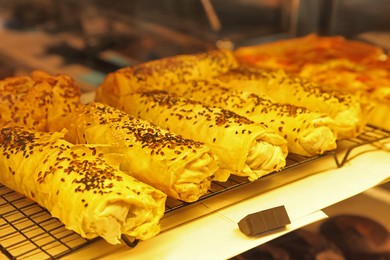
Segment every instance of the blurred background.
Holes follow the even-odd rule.
[[[42,69],[52,73],[68,73],[81,82],[84,91],[93,90],[106,74],[119,68],[151,60],[178,54],[194,53],[217,48],[233,49],[237,47],[315,33],[322,35],[341,35],[348,38],[365,40],[389,49],[390,14],[390,0],[208,0],[115,0],[111,1],[103,0],[20,0],[16,1],[0,0],[0,77],[25,73],[35,69]]]

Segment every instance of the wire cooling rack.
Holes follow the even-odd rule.
[[[81,237],[77,234],[65,228],[63,224],[55,218],[51,218],[51,214],[34,202],[18,193],[11,190],[4,186],[0,185],[0,249],[2,253],[10,259],[46,259],[59,258],[65,254],[93,242],[93,240],[87,240]]]
[[[1,253],[10,259],[58,259],[83,247],[92,243],[97,239],[88,240],[71,231],[66,229],[60,221],[51,217],[50,213],[31,200],[8,188],[0,184],[0,249]],[[326,156],[333,156],[337,166],[342,167],[348,160],[356,149],[370,143],[379,150],[383,148],[380,142],[390,138],[390,132],[386,130],[371,126],[367,126],[363,134],[355,138],[341,141],[339,145],[340,149],[320,155],[312,157],[306,157],[294,155],[289,155],[287,159],[287,165],[283,171],[292,168],[301,166]],[[249,183],[247,178],[233,176],[226,182],[213,182],[211,187],[207,194],[201,197],[199,201],[201,201]],[[181,201],[173,200],[168,200],[166,207],[166,213],[171,213],[178,209],[184,208],[191,203],[185,203]],[[135,245],[137,243],[124,241],[125,243]],[[271,174],[266,177],[271,177],[281,172]]]

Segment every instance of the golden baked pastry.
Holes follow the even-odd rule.
[[[323,153],[336,148],[336,142],[337,134],[335,122],[330,117],[323,113],[316,112],[306,108],[292,105],[273,102],[266,98],[257,95],[250,92],[240,91],[222,87],[226,84],[213,80],[198,80],[173,86],[167,89],[170,93],[174,93],[210,105],[216,105],[231,110],[256,122],[266,125],[271,129],[278,133],[286,139],[289,152],[306,156],[310,156]]]
[[[279,170],[285,166],[287,153],[286,141],[279,135],[262,124],[258,124],[244,117],[238,115],[231,111],[223,109],[218,107],[206,106],[200,103],[169,94],[163,91],[156,90],[148,92],[136,93],[126,96],[121,99],[121,103],[117,103],[116,106],[134,116],[150,121],[161,127],[187,138],[203,142],[217,155],[221,168],[234,174],[247,177],[251,180],[255,180],[264,175]]]
[[[32,130],[28,130],[18,126],[0,128],[0,152],[2,156],[0,160],[0,182],[12,189],[35,201],[45,208],[68,228],[89,239],[101,236],[108,242],[112,244],[119,244],[122,233],[142,240],[150,238],[159,233],[160,229],[159,222],[164,213],[166,196],[160,191],[135,179],[119,170],[115,163],[117,161],[115,152],[112,148],[80,145],[73,145],[63,139],[64,132],[39,132]]]
[[[239,48],[234,51],[234,55],[241,64],[253,65],[258,67],[278,69],[282,69],[288,73],[298,75],[304,66],[312,64],[320,64],[332,60],[345,59],[357,63],[364,63],[381,60],[385,54],[382,48],[358,41],[348,40],[341,36],[333,36],[327,37],[310,34],[307,36],[292,38],[250,46],[244,46]]]
[[[50,75],[41,71],[35,71],[29,76],[18,76],[6,78],[0,81],[0,126],[4,126],[10,123],[14,123],[41,131],[48,131],[47,125],[49,121],[54,120],[67,114],[80,102],[80,91],[73,79],[68,76],[60,74],[58,75]]]
[[[390,60],[388,56],[383,60],[358,63],[345,58],[326,61],[320,64],[309,64],[303,67],[299,75],[330,89],[335,89],[349,93],[354,93],[368,98],[374,105],[373,111],[368,115],[368,123],[385,129],[390,130],[388,115],[390,111]]]
[[[285,71],[289,74],[298,75],[325,86],[342,91],[353,92],[363,91],[370,93],[378,88],[389,87],[390,77],[390,60],[382,48],[374,45],[359,41],[349,40],[341,36],[335,36],[327,37],[312,34],[302,37],[292,38],[259,45],[242,47],[237,49],[234,53],[240,63],[265,68],[281,69]]]
[[[171,197],[188,202],[196,201],[209,190],[212,179],[222,180],[226,177],[218,176],[217,165],[214,154],[202,143],[183,138],[158,127],[146,121],[134,117],[120,110],[98,102],[81,106],[67,117],[51,125],[51,130],[59,130],[66,127],[69,131],[65,138],[73,143],[90,144],[103,144],[122,148],[120,152],[123,156],[120,168],[134,177],[162,191]]]
[[[220,84],[229,88],[239,90],[251,92],[260,95],[265,95],[274,102],[290,104],[305,107],[311,110],[325,113],[333,119],[337,124],[338,138],[349,138],[354,137],[361,133],[367,123],[370,114],[373,108],[373,104],[369,101],[352,94],[345,93],[335,90],[322,88],[318,85],[298,77],[289,76],[281,70],[273,71],[252,67],[239,67],[216,77]]]
[[[211,77],[219,74],[238,66],[236,59],[231,51],[219,50],[212,51],[196,54],[179,55],[152,61],[121,69],[107,75],[102,84],[96,91],[97,101],[103,101],[108,104],[115,104],[115,99],[137,91],[140,89],[144,90],[148,88],[157,89],[163,89],[165,86],[174,84],[179,82],[191,80]]]

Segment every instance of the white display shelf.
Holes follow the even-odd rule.
[[[232,196],[259,193],[242,201],[210,213],[210,208],[217,207],[218,201],[228,199],[212,198],[197,204],[197,211],[203,211],[206,215],[189,222],[164,231],[159,235],[151,240],[140,242],[135,248],[107,246],[102,240],[68,257],[97,257],[101,259],[126,259],[130,258],[143,259],[226,259],[296,229],[318,221],[326,217],[322,210],[360,194],[389,180],[390,176],[390,155],[387,139],[383,143],[359,147],[349,154],[350,158],[341,168],[334,167],[333,157],[325,157],[310,164],[293,169],[288,174],[310,172],[306,177],[273,189],[263,192],[264,186],[260,181],[228,193]],[[237,223],[248,214],[284,204],[292,222],[286,229],[268,233],[254,237],[248,237],[240,232]],[[169,220],[174,222],[175,218]]]
[[[241,185],[224,193],[219,194],[189,205],[166,215],[162,220],[162,232],[157,236],[149,240],[140,242],[133,249],[125,245],[113,246],[100,239],[67,255],[63,259],[133,259],[227,259],[273,239],[293,230],[309,225],[326,217],[323,209],[357,195],[385,182],[390,179],[390,152],[389,137],[382,138],[378,141],[349,149],[350,144],[345,145],[341,144],[337,153],[328,155],[279,173],[275,176],[247,184]],[[248,214],[280,205],[284,205],[292,222],[283,229],[272,231],[253,237],[248,237],[241,233],[238,227],[238,222]]]

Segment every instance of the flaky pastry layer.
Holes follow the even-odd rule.
[[[199,80],[176,85],[168,88],[169,92],[178,94],[209,105],[213,104],[224,108],[229,109],[258,123],[266,125],[286,139],[289,152],[306,156],[310,156],[323,153],[336,148],[336,141],[337,135],[335,122],[325,114],[316,112],[303,107],[273,102],[265,97],[261,97],[250,92],[235,90],[223,87],[226,84],[213,80]]]
[[[119,244],[122,233],[142,240],[151,238],[160,232],[159,222],[164,213],[166,196],[160,191],[135,179],[123,172],[114,164],[116,154],[109,148],[102,148],[93,146],[73,145],[63,139],[64,133],[57,132],[49,133],[38,132],[17,127],[6,127],[1,129],[0,136],[0,151],[3,155],[0,160],[0,182],[12,189],[35,201],[45,208],[68,228],[89,239],[100,236],[112,244]]]
[[[151,92],[138,93],[129,95],[122,97],[118,107],[135,116],[152,122],[168,130],[194,140],[204,142],[217,156],[220,164],[220,168],[228,170],[235,174],[249,177],[250,180],[257,179],[265,174],[279,170],[285,166],[285,160],[287,153],[286,141],[279,135],[262,124],[258,124],[231,111],[216,107],[207,106],[197,102],[169,94],[163,91],[149,91]]]
[[[84,144],[104,144],[121,148],[120,152],[124,157],[120,168],[134,177],[159,189],[171,197],[189,202],[195,201],[207,192],[211,185],[211,181],[218,167],[213,153],[202,143],[187,139],[169,132],[144,120],[139,119],[113,107],[98,102],[94,102],[86,105],[82,105],[65,119],[52,125],[54,131],[65,127],[69,132],[66,138],[72,142]]]

